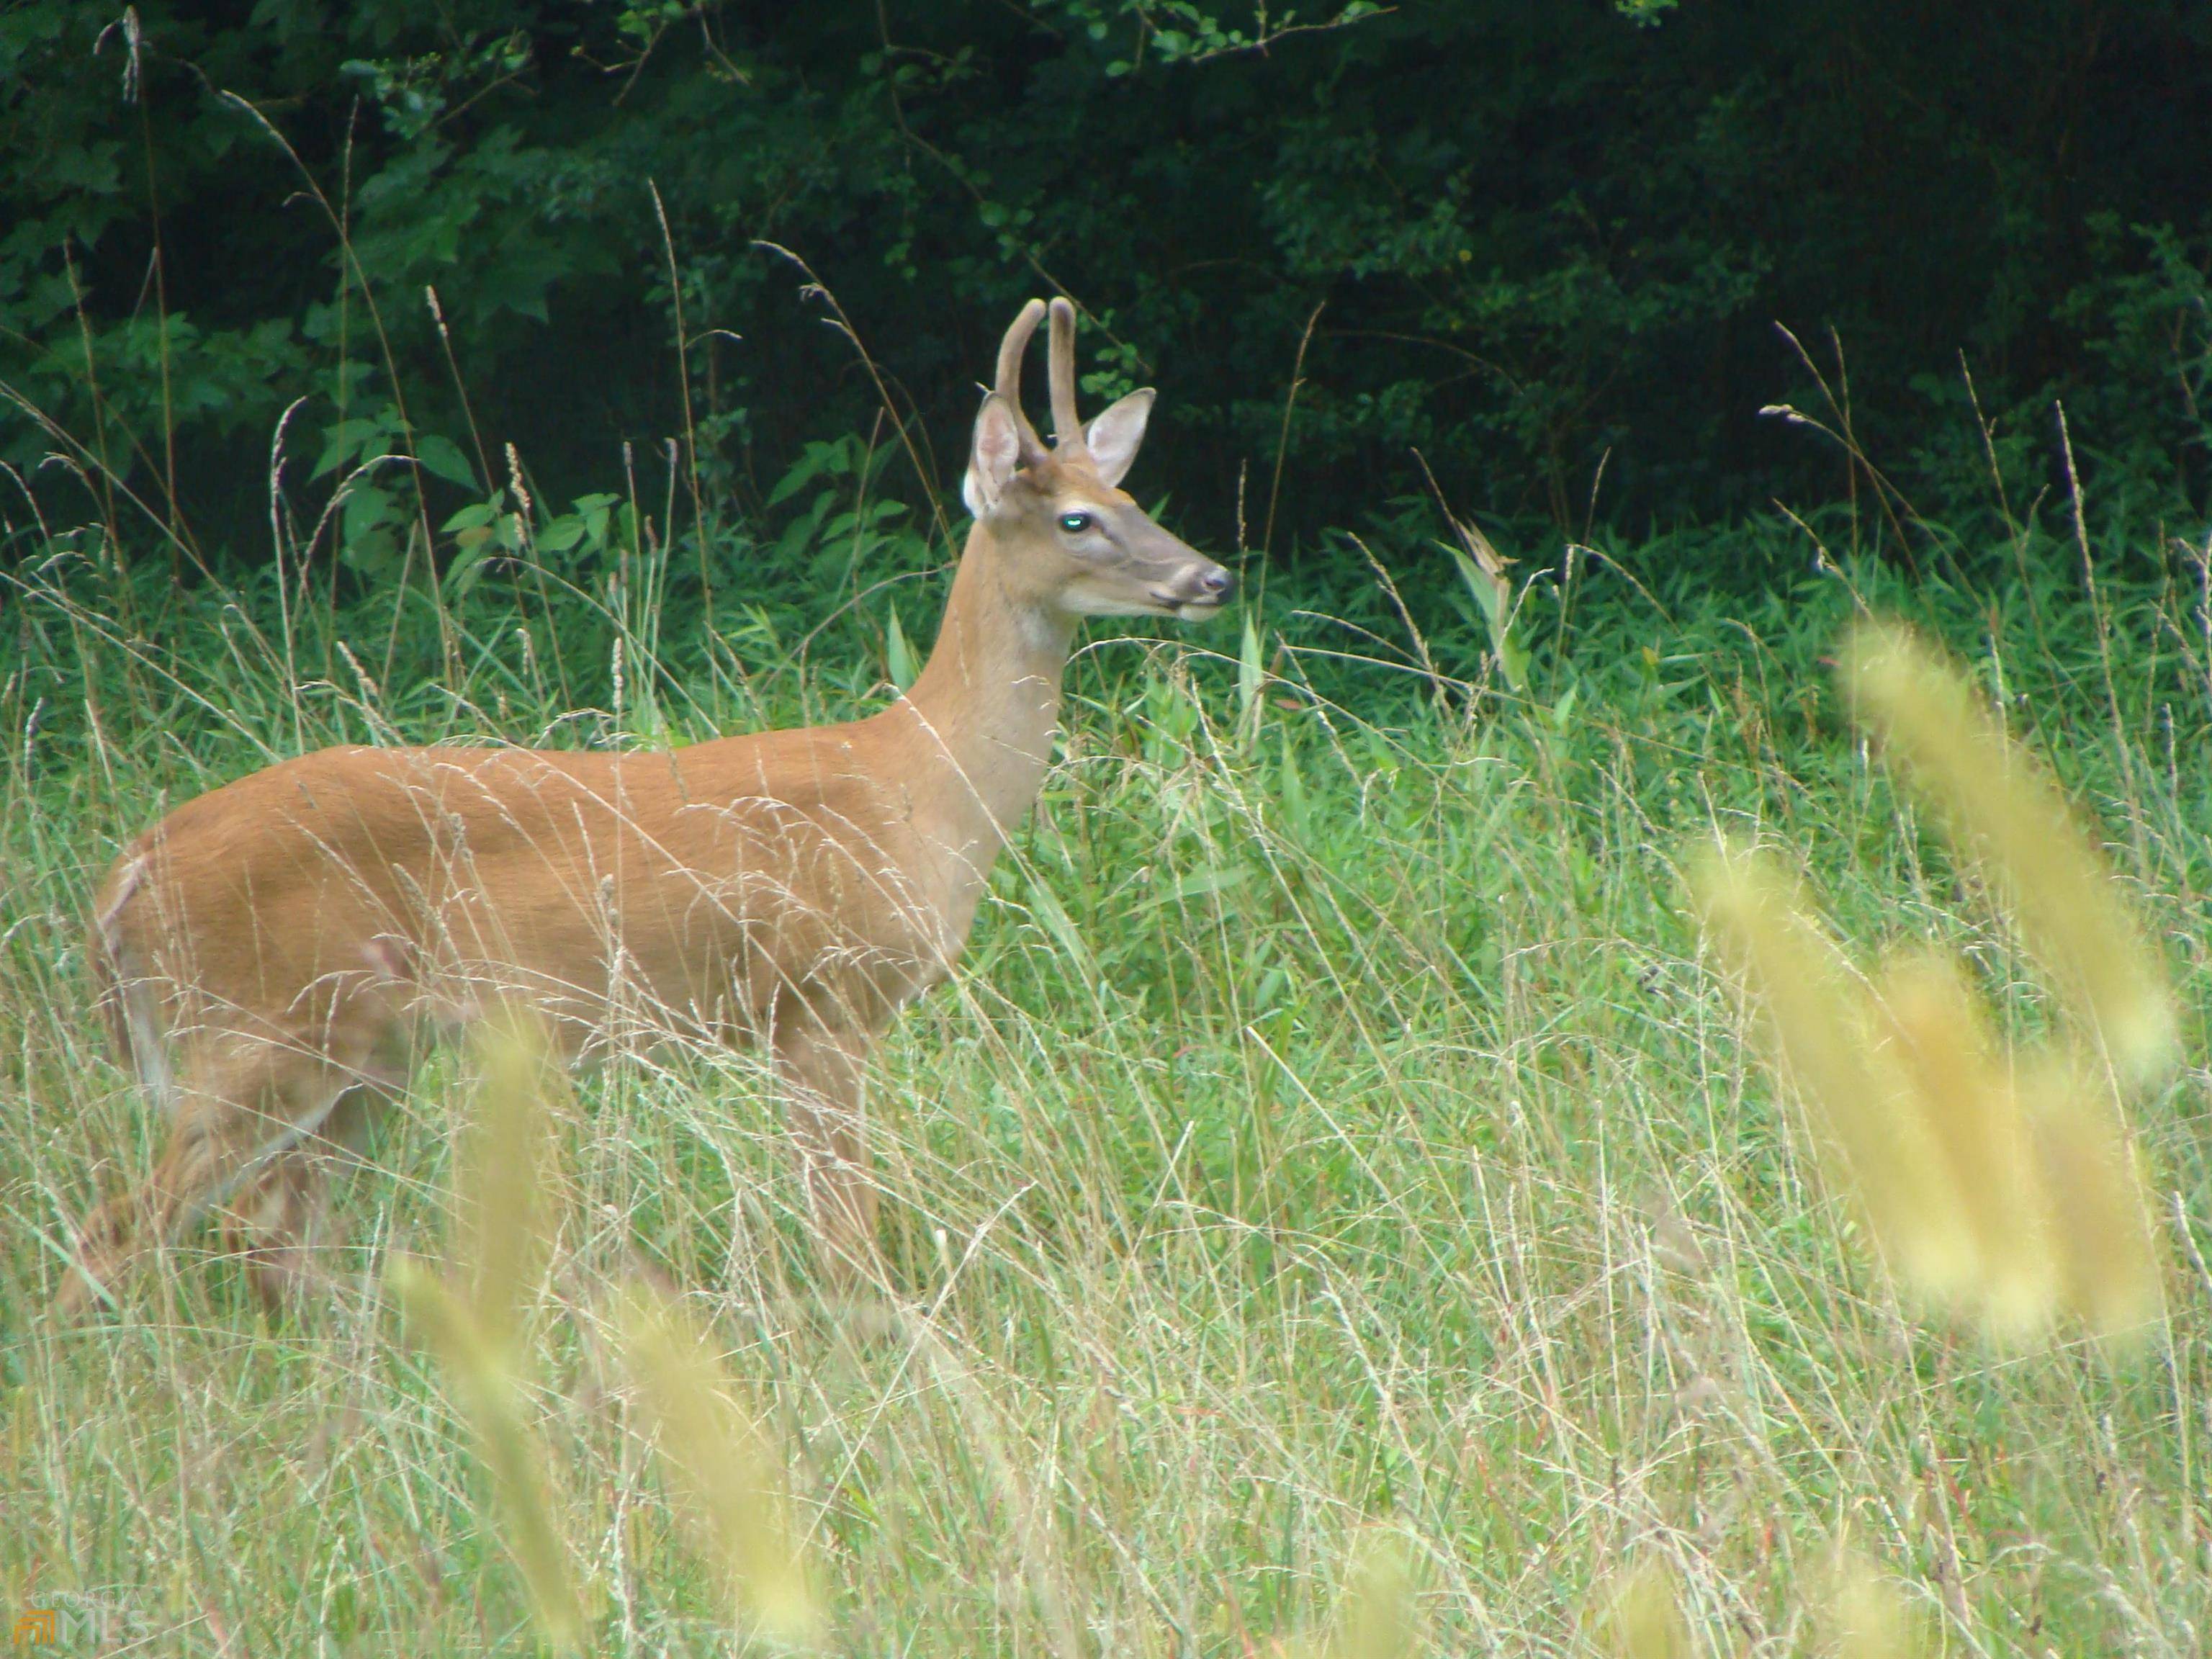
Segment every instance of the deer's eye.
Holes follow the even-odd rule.
[[[1071,512],[1059,516],[1058,526],[1067,534],[1079,534],[1091,528],[1095,522],[1093,515],[1081,512]]]

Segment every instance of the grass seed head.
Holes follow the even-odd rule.
[[[1758,1001],[1784,1068],[1807,1101],[1818,1140],[1832,1171],[1856,1200],[1883,1254],[1914,1291],[1949,1301],[1972,1285],[1977,1258],[1971,1231],[1893,1046],[1879,1042],[1879,1012],[1824,929],[1800,907],[1785,879],[1763,858],[1723,845],[1693,868],[1692,881],[1708,929]]]
[[[581,1640],[584,1622],[573,1586],[570,1562],[554,1520],[550,1474],[526,1421],[523,1398],[501,1344],[486,1333],[471,1307],[434,1275],[413,1263],[394,1263],[386,1279],[409,1316],[424,1332],[473,1431],[493,1480],[502,1534],[523,1576],[535,1617],[550,1643],[558,1650],[574,1650]]]
[[[1394,1538],[1377,1530],[1357,1539],[1351,1553],[1349,1569],[1333,1621],[1332,1638],[1324,1651],[1328,1659],[1405,1659],[1417,1650],[1412,1580],[1402,1548]]]
[[[2053,781],[2004,732],[1954,668],[1905,629],[1893,624],[1864,623],[1853,633],[1844,655],[1844,678],[1855,717],[1881,740],[1885,751],[1938,811],[1955,847],[1985,861],[2008,900],[2023,937],[2086,1030],[2094,1034],[2123,1081],[2136,1085],[2163,1077],[2177,1060],[2179,1039],[2172,1000],[2160,965],[2126,910],[2103,861],[2075,822]]]
[[[1978,1314],[1999,1336],[2022,1336],[2046,1326],[2057,1309],[2058,1280],[2050,1229],[2050,1201],[2008,1069],[2000,1064],[1971,990],[1956,963],[1930,953],[1892,960],[1879,975],[1875,1000],[1887,1049],[1907,1086],[1929,1154],[1938,1161],[1931,1175],[1969,1252],[1945,1291],[1954,1304]]]
[[[810,1646],[819,1632],[819,1610],[798,1540],[782,1474],[782,1463],[708,1344],[705,1334],[663,1298],[633,1286],[619,1309],[623,1349],[664,1468],[690,1511],[714,1562],[726,1575],[738,1608],[749,1611],[766,1633],[790,1645]]]
[[[2047,1056],[2022,1075],[2021,1087],[2038,1162],[2051,1201],[2051,1231],[2066,1243],[2059,1260],[2067,1307],[2094,1330],[2110,1339],[2140,1334],[2161,1316],[2162,1300],[2157,1241],[2148,1200],[2148,1187],[2104,1067],[2081,1057]]]
[[[472,1043],[478,1073],[468,1119],[454,1158],[455,1267],[484,1339],[503,1347],[517,1340],[525,1310],[536,1293],[550,1255],[558,1191],[558,1119],[551,1105],[566,1090],[566,1079],[543,1026],[525,1012],[509,1010],[483,1022]]]
[[[1826,1659],[1920,1659],[1929,1650],[1917,1620],[1895,1583],[1855,1552],[1839,1548],[1818,1604],[1816,1623],[1823,1639],[1816,1651]]]
[[[1689,1626],[1681,1610],[1671,1575],[1656,1562],[1647,1562],[1616,1583],[1604,1598],[1595,1624],[1598,1650],[1610,1659],[1690,1659],[1695,1650]]]

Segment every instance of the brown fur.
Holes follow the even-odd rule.
[[[901,1006],[945,977],[960,952],[1002,840],[1031,804],[1048,762],[1074,622],[1079,614],[1201,614],[1226,597],[1227,574],[1153,524],[1114,483],[1141,432],[1149,392],[1091,423],[1114,477],[1105,477],[1079,433],[1047,455],[1022,416],[1009,374],[1043,308],[1033,301],[1010,332],[1000,383],[978,419],[970,501],[980,505],[930,662],[910,693],[883,713],[848,725],[732,737],[665,752],[333,748],[275,765],[182,805],[129,847],[94,898],[92,961],[118,1043],[172,1112],[171,1138],[148,1182],[94,1212],[57,1306],[79,1308],[144,1249],[225,1198],[274,1289],[297,1289],[321,1212],[321,1177],[379,1102],[404,1085],[425,1042],[502,1000],[534,1005],[573,1059],[669,1039],[762,1045],[784,1077],[818,1236],[848,1270],[870,1259],[875,1200],[862,1138],[860,1080],[869,1048]],[[1054,302],[1054,399],[1072,408],[1073,313]],[[1094,524],[1073,536],[1061,517],[1079,506]]]

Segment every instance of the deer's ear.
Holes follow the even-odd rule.
[[[1156,392],[1147,386],[1129,393],[1095,417],[1085,430],[1085,444],[1100,478],[1109,487],[1118,484],[1130,467],[1143,441]]]
[[[969,465],[963,483],[963,498],[971,514],[980,518],[990,512],[1018,466],[1021,451],[1020,433],[1012,410],[998,393],[986,395],[975,421]]]

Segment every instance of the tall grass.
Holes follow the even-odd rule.
[[[329,1305],[272,1322],[197,1234],[106,1323],[51,1329],[37,1317],[74,1214],[150,1158],[156,1129],[101,1044],[81,981],[81,901],[120,840],[188,794],[307,744],[472,736],[557,743],[649,743],[869,706],[885,601],[861,595],[798,669],[791,621],[723,591],[718,644],[685,633],[647,571],[550,603],[522,572],[430,615],[422,590],[372,613],[302,590],[164,597],[123,584],[103,547],[52,538],[15,580],[0,647],[0,1127],[8,1176],[0,1588],[5,1605],[107,1607],[150,1652],[388,1654],[524,1651],[567,1632],[534,1612],[507,1489],[526,1460],[585,1649],[611,1654],[715,1653],[798,1640],[855,1655],[1724,1652],[1906,1651],[2198,1655],[2212,1638],[2211,1385],[2203,905],[2212,880],[2212,667],[2200,590],[2178,550],[2136,547],[2084,598],[2052,549],[2022,542],[2033,579],[1897,592],[1870,567],[1710,596],[1669,578],[1663,543],[1583,571],[1575,604],[1540,583],[1520,622],[1541,637],[1517,691],[1478,677],[1487,625],[1362,633],[1273,605],[1209,636],[1102,641],[1077,661],[1065,762],[998,877],[960,974],[896,1028],[872,1095],[895,1300],[870,1312],[822,1299],[766,1074],[752,1056],[682,1051],[541,1091],[562,1199],[498,1279],[506,1453],[453,1355],[386,1295],[394,1264],[459,1257],[451,1287],[490,1258],[447,1201],[478,1061],[434,1060],[340,1203],[352,1227]],[[2186,1066],[2135,1114],[2155,1212],[2161,1311],[2148,1342],[2112,1350],[2065,1328],[2026,1346],[1920,1319],[1828,1187],[1738,1003],[1699,947],[1680,866],[1721,830],[1792,868],[1850,947],[1938,946],[1964,961],[2004,1054],[2059,1019],[1995,888],[1952,853],[1854,737],[1825,666],[1859,599],[1905,608],[1963,651],[1978,699],[2049,761],[2088,814],[2176,987]],[[763,1616],[731,1562],[753,1525],[794,1552],[789,1618]],[[732,1481],[787,1506],[787,1524],[732,1502]]]

